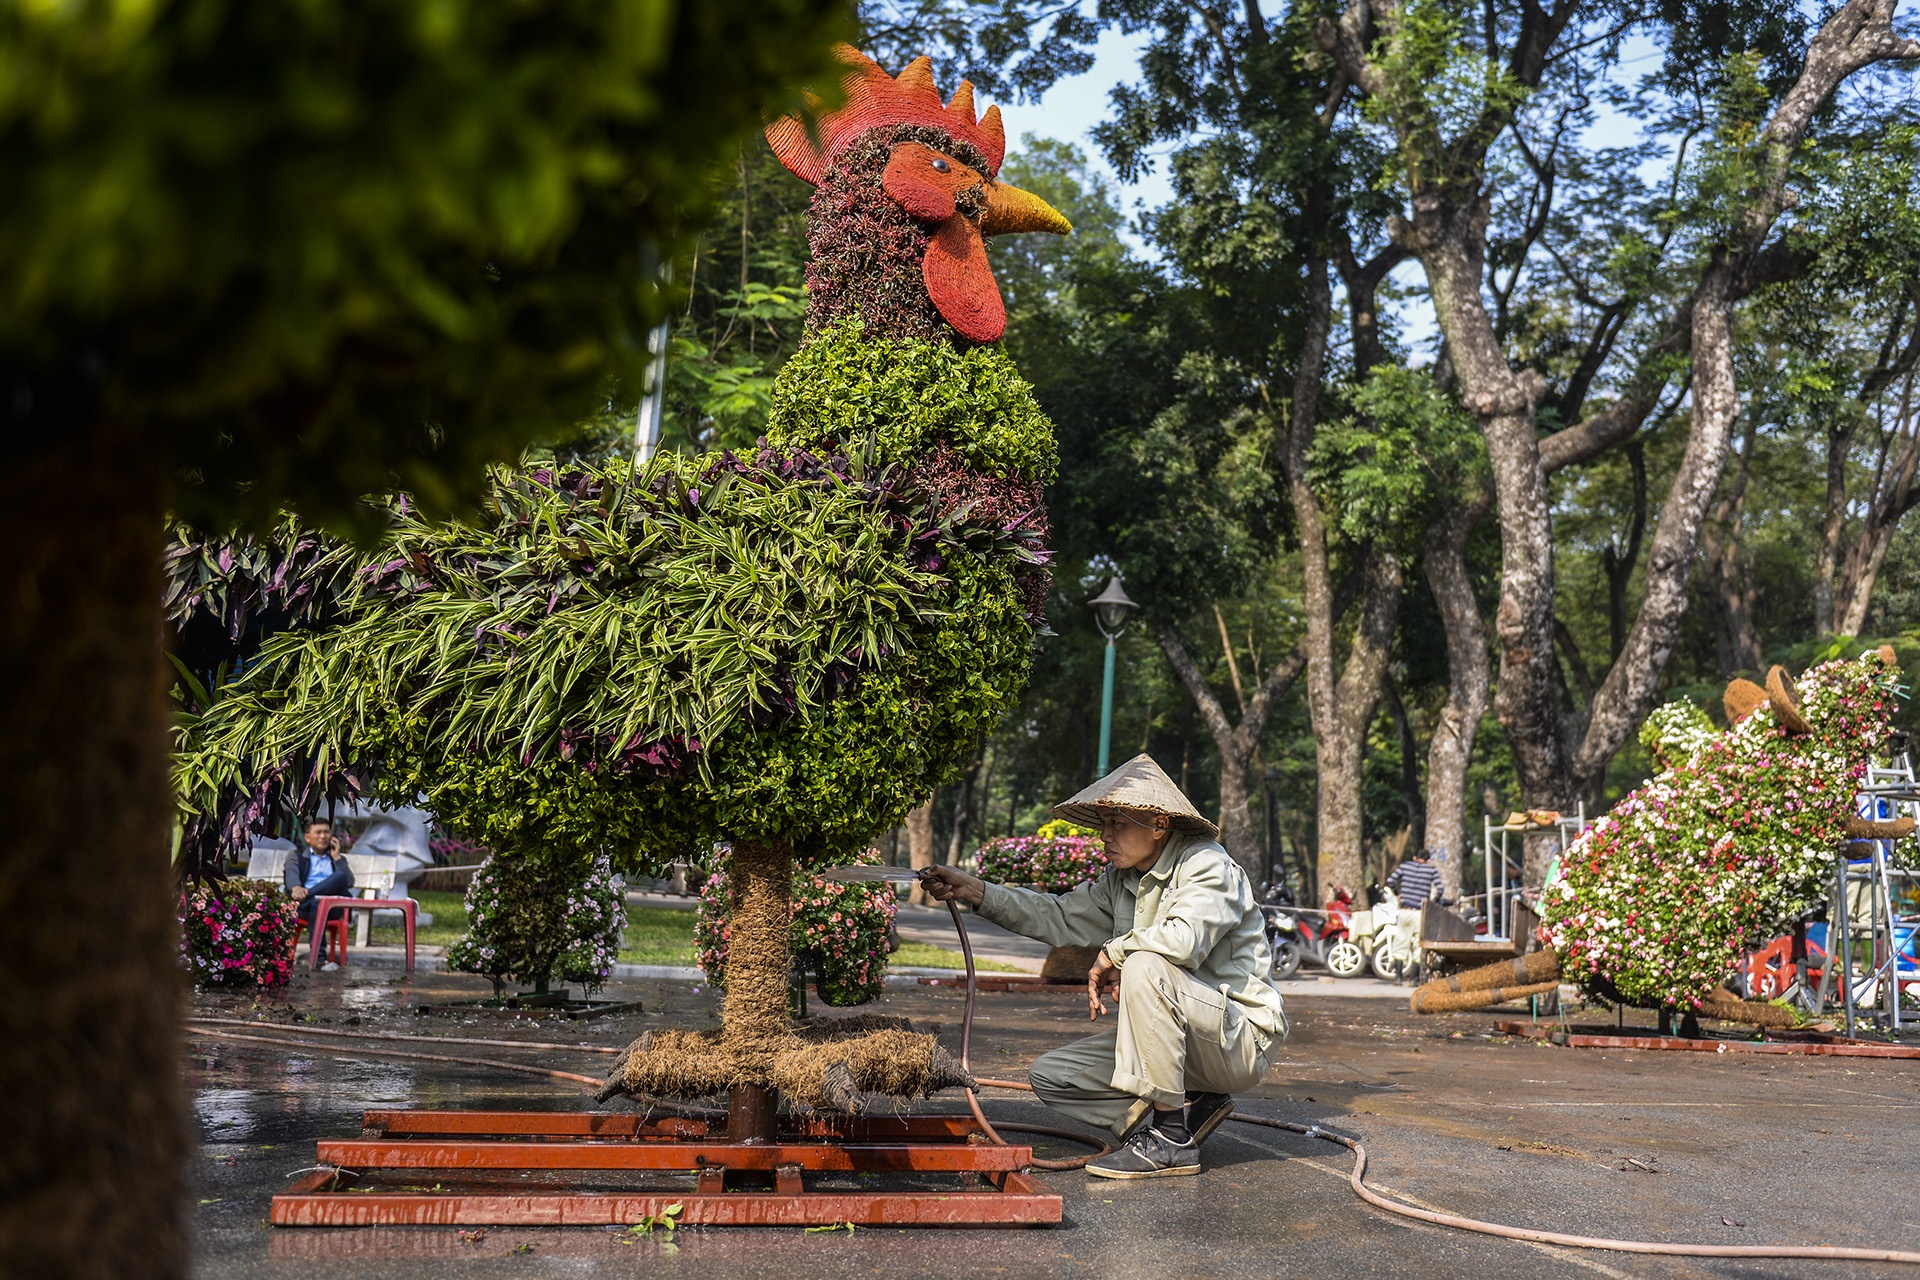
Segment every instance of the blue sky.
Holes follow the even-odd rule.
[[[1110,91],[1116,85],[1137,79],[1139,54],[1149,41],[1148,32],[1128,37],[1108,28],[1095,48],[1095,62],[1087,72],[1058,81],[1037,103],[1003,103],[1001,108],[1011,140],[1028,133],[1074,143],[1087,153],[1091,167],[1109,180],[1130,220],[1142,209],[1151,209],[1167,202],[1172,194],[1165,163],[1158,164],[1133,184],[1122,184],[1090,135],[1092,128],[1108,116]],[[1136,251],[1155,256],[1130,230],[1126,237]]]
[[[1130,220],[1124,236],[1135,252],[1152,260],[1160,256],[1133,231],[1130,223],[1140,212],[1165,204],[1173,196],[1166,166],[1162,161],[1132,183],[1122,183],[1091,137],[1091,130],[1108,115],[1111,88],[1138,79],[1138,57],[1149,41],[1149,32],[1128,36],[1108,28],[1096,46],[1094,64],[1087,72],[1058,81],[1037,103],[1006,102],[1000,105],[1016,149],[1020,135],[1028,133],[1075,143],[1087,154],[1090,166],[1109,180]],[[1403,338],[1411,344],[1417,361],[1430,355],[1436,332],[1431,312],[1422,292],[1399,306]],[[1639,124],[1600,103],[1597,120],[1584,139],[1587,146],[1627,146],[1640,139]],[[1652,42],[1640,36],[1630,38],[1612,75],[1626,82],[1644,73],[1660,54]],[[1394,275],[1401,284],[1418,288],[1425,280],[1417,263],[1406,263]],[[1649,161],[1649,169],[1664,169],[1664,160]]]

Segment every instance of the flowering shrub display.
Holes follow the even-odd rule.
[[[271,883],[233,879],[196,885],[183,894],[179,906],[182,928],[181,951],[192,980],[198,985],[255,985],[272,989],[288,982],[294,944],[300,928],[296,904]]]
[[[1546,891],[1542,905],[1542,939],[1561,957],[1561,974],[1602,998],[1643,1006],[1696,1008],[1728,975],[1741,951],[1773,937],[1823,892],[1866,769],[1888,732],[1898,672],[1892,663],[1872,654],[1814,667],[1800,679],[1801,712],[1810,731],[1794,734],[1778,724],[1775,709],[1763,703],[1724,732],[1681,748],[1691,716],[1670,717],[1683,732],[1659,739],[1670,765],[1568,845],[1561,859],[1562,878]]]
[[[621,889],[604,854],[586,862],[557,854],[495,855],[475,872],[465,899],[469,930],[446,954],[449,969],[489,976],[499,994],[504,978],[533,983],[542,992],[552,978],[583,984],[590,993],[606,981],[617,958],[625,916]]]
[[[829,1006],[842,1007],[866,1003],[881,993],[897,899],[891,886],[884,882],[836,883],[807,870],[796,870],[793,879],[791,948],[796,957],[806,957],[819,976],[818,993]],[[696,936],[699,963],[714,985],[724,985],[729,929],[728,875],[722,869],[709,876],[700,892]],[[852,861],[876,865],[880,860],[877,851],[869,850]]]
[[[990,881],[1059,894],[1100,877],[1109,864],[1098,834],[1059,820],[1047,823],[1033,836],[996,838],[982,845],[977,856],[978,874]]]

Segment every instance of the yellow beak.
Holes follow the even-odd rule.
[[[986,185],[987,205],[979,225],[981,233],[986,236],[1028,232],[1042,232],[1064,235],[1072,231],[1069,220],[1040,197],[1016,187],[989,181]]]

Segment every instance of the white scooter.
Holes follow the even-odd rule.
[[[1374,974],[1382,980],[1396,981],[1413,970],[1418,960],[1418,939],[1421,911],[1402,909],[1397,896],[1391,888],[1383,888],[1381,901],[1367,909],[1354,911],[1350,924],[1350,939],[1369,960]]]

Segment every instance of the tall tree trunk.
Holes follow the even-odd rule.
[[[1384,679],[1383,686],[1386,706],[1396,732],[1400,749],[1400,785],[1407,818],[1407,845],[1416,849],[1426,847],[1427,822],[1425,805],[1420,786],[1417,742],[1412,723],[1394,680]]]
[[[1728,682],[1743,672],[1757,672],[1763,659],[1753,611],[1754,589],[1743,545],[1744,498],[1750,474],[1756,438],[1756,426],[1750,415],[1741,448],[1736,452],[1732,474],[1702,531],[1703,572],[1707,580],[1706,600],[1715,620],[1716,651],[1722,680]]]
[[[1858,422],[1850,418],[1847,423],[1830,425],[1826,433],[1825,501],[1813,575],[1814,626],[1817,636],[1834,634],[1834,607],[1835,581],[1840,562],[1847,515],[1846,471]]]
[[[1617,661],[1625,645],[1628,624],[1627,597],[1632,575],[1639,559],[1647,516],[1647,478],[1643,442],[1635,438],[1626,447],[1633,483],[1633,504],[1625,553],[1617,551],[1611,542],[1602,550],[1602,567],[1608,581],[1609,661]]]
[[[1562,688],[1555,651],[1555,584],[1550,502],[1534,419],[1545,381],[1531,370],[1515,373],[1498,344],[1479,289],[1489,208],[1484,194],[1452,208],[1439,201],[1416,206],[1415,224],[1397,228],[1415,244],[1426,268],[1466,406],[1474,414],[1487,441],[1502,537],[1501,592],[1494,623],[1501,660],[1496,707],[1510,744],[1525,803],[1532,808],[1569,810],[1578,791],[1570,766],[1568,732],[1560,703]]]
[[[1916,487],[1916,471],[1920,469],[1920,420],[1916,420],[1913,401],[1914,377],[1910,369],[1915,354],[1920,352],[1920,325],[1902,360],[1910,367],[1903,375],[1903,387],[1893,430],[1882,449],[1882,459],[1860,534],[1848,548],[1834,596],[1833,632],[1856,638],[1865,626],[1873,591],[1899,522],[1920,500],[1920,487]],[[1887,465],[1887,456],[1896,445],[1898,450]]]
[[[966,837],[970,826],[975,783],[984,762],[984,747],[977,750],[962,771],[961,779],[955,791],[952,826],[944,863],[949,866],[957,865],[964,849]]]
[[[1318,872],[1322,893],[1337,884],[1357,890],[1363,886],[1362,848],[1364,829],[1362,798],[1363,764],[1366,736],[1381,699],[1388,660],[1397,624],[1403,573],[1397,558],[1375,547],[1368,552],[1360,615],[1344,667],[1335,687],[1326,729],[1316,725],[1318,827],[1320,844]]]
[[[1307,482],[1307,458],[1312,447],[1331,326],[1332,299],[1326,259],[1314,257],[1307,262],[1307,319],[1290,402],[1285,447],[1287,485],[1300,546],[1307,634],[1304,642],[1310,718],[1316,738],[1318,893],[1335,884],[1358,888],[1362,869],[1361,759],[1366,729],[1377,707],[1398,610],[1402,574],[1398,561],[1381,547],[1362,548],[1361,615],[1343,668],[1336,659],[1336,630],[1344,610],[1338,608],[1331,568],[1330,535],[1322,509]]]
[[[1448,696],[1429,741],[1427,779],[1427,844],[1438,852],[1438,864],[1446,896],[1457,900],[1461,892],[1464,863],[1471,841],[1466,812],[1467,777],[1479,725],[1486,711],[1490,687],[1490,666],[1484,624],[1466,565],[1465,548],[1473,528],[1491,506],[1491,495],[1483,489],[1464,506],[1449,503],[1430,532],[1424,562],[1428,584],[1440,615],[1447,644],[1449,679]]]
[[[1174,669],[1189,692],[1214,741],[1220,761],[1220,812],[1221,844],[1255,878],[1261,870],[1261,842],[1252,822],[1247,773],[1274,705],[1296,681],[1305,664],[1305,654],[1297,648],[1273,668],[1247,702],[1238,724],[1229,721],[1222,706],[1176,631],[1167,623],[1156,620],[1151,628]]]
[[[729,927],[726,992],[723,1005],[723,1040],[731,1049],[750,1053],[787,1034],[791,1025],[788,1000],[791,953],[792,853],[783,841],[744,841],[735,843],[729,865]]]
[[[5,1275],[52,1279],[184,1277],[187,1127],[179,1033],[184,988],[174,910],[176,887],[167,857],[170,810],[161,631],[161,472],[149,446],[92,432],[0,467],[0,660],[12,675],[0,693],[0,789],[7,821],[0,826],[0,966],[9,988],[0,1010],[0,1261]]]
[[[935,862],[935,840],[933,826],[935,796],[930,795],[925,802],[908,813],[905,824],[908,836],[910,866],[916,871],[932,867]],[[929,905],[932,900],[917,881],[910,890],[910,901],[917,905]]]
[[[1865,628],[1874,588],[1888,552],[1896,525],[1890,522],[1874,530],[1871,539],[1863,539],[1859,549],[1858,564],[1848,573],[1844,592],[1839,598],[1840,609],[1835,620],[1835,634],[1848,637],[1858,637]]]

